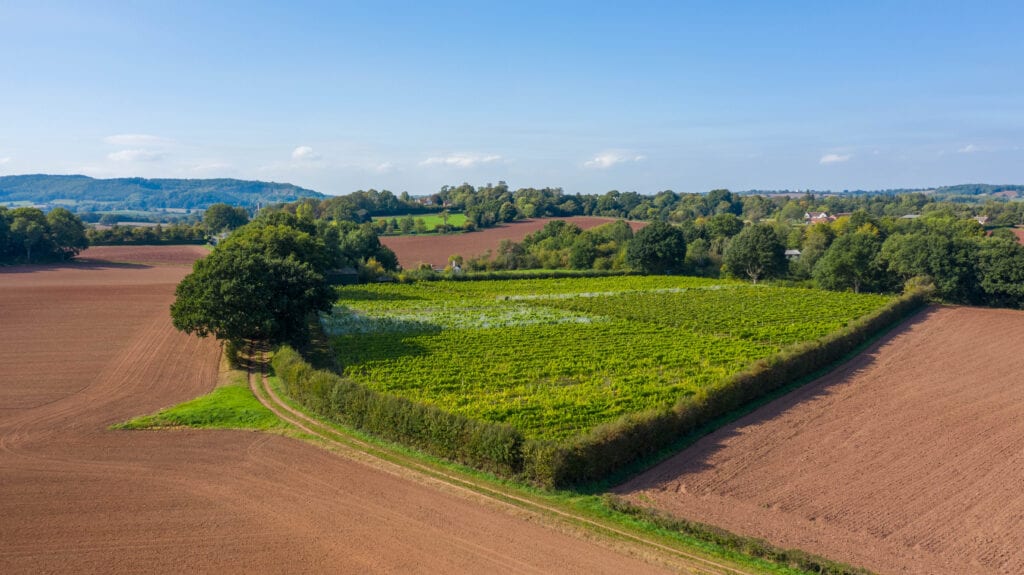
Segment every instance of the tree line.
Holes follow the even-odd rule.
[[[397,196],[389,191],[367,190],[325,199],[306,198],[297,203],[315,218],[361,221],[377,216],[397,216],[407,214],[435,213],[444,210],[466,214],[466,229],[485,228],[526,218],[595,216],[647,221],[665,221],[678,224],[722,214],[732,214],[744,221],[771,219],[801,223],[806,212],[848,213],[862,210],[876,217],[922,214],[935,210],[950,210],[964,217],[987,216],[993,225],[1024,225],[1024,202],[988,197],[981,201],[977,197],[919,192],[894,192],[835,194],[739,194],[721,188],[705,193],[677,193],[671,190],[664,190],[651,195],[611,190],[602,194],[568,194],[556,187],[512,189],[504,182],[476,187],[466,183],[458,186],[444,186],[436,193],[417,199],[404,192]]]
[[[555,220],[520,242],[504,241],[495,252],[468,259],[451,253],[450,264],[470,272],[536,269],[613,270],[737,277],[755,282],[771,278],[825,289],[875,292],[900,292],[908,283],[932,289],[936,296],[948,302],[1024,308],[1024,249],[1007,227],[1024,224],[1024,202],[993,200],[970,203],[941,200],[924,192],[835,195],[796,194],[773,196],[735,194],[727,190],[713,190],[705,194],[677,194],[667,190],[652,196],[612,191],[602,195],[565,195],[559,188],[525,188],[513,191],[501,181],[499,185],[444,187],[429,203],[465,212],[468,226],[484,226],[525,217],[592,215],[639,219],[652,222],[635,233],[625,220],[585,231],[570,223]],[[331,210],[347,201],[344,197],[325,200],[306,199],[282,208],[314,218],[359,220],[358,214]],[[412,198],[394,197],[387,191],[359,195],[365,202],[374,199],[389,202],[392,208],[403,209]],[[808,214],[823,211],[833,216],[820,224],[808,222]],[[987,219],[985,227],[973,218]]]
[[[86,232],[90,245],[147,245],[170,244],[198,244],[215,241],[217,237],[245,225],[250,220],[248,211],[243,207],[221,203],[212,205],[203,212],[201,221],[190,223],[176,223],[168,225],[159,224],[152,226],[112,225],[108,227],[89,227]]]
[[[77,216],[63,208],[56,208],[47,213],[32,207],[23,207],[10,209],[0,205],[0,264],[33,263],[51,261],[62,261],[70,259],[88,246],[84,224]]]
[[[206,228],[200,224],[186,224],[181,223],[168,225],[158,224],[151,226],[131,226],[115,225],[105,228],[91,227],[87,229],[86,234],[90,245],[148,245],[171,244],[202,244],[207,242],[208,236]]]
[[[750,223],[729,212],[676,224],[655,221],[634,233],[626,221],[620,220],[585,231],[570,222],[555,219],[520,242],[503,241],[497,251],[468,259],[453,254],[450,262],[469,272],[536,269],[616,270],[731,277],[756,282],[767,279],[784,280],[799,285],[841,291],[888,293],[903,291],[907,286],[927,289],[946,302],[1024,308],[1024,248],[1010,229],[1003,228],[988,232],[974,219],[964,219],[949,210],[934,210],[919,218],[876,217],[862,209],[829,222],[796,224],[779,219]]]

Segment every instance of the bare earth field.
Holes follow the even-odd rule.
[[[616,489],[635,501],[787,547],[797,547],[884,573],[930,574],[981,573],[1024,574],[1024,338],[1024,311],[931,307],[838,370],[708,436],[671,459]]]
[[[184,264],[199,254],[191,247],[147,247],[134,254],[117,252],[118,261],[165,261],[174,265],[89,263],[0,269],[0,364],[5,367],[0,389],[0,573],[64,573],[315,572],[634,573],[658,571],[654,566],[497,508],[352,461],[291,438],[254,432],[198,430],[110,431],[108,425],[206,393],[215,385],[219,352],[215,342],[182,336],[171,328],[168,312],[176,282],[189,270]],[[114,250],[88,251],[93,258]]]
[[[553,218],[524,220],[473,232],[443,235],[405,236],[381,236],[381,242],[395,252],[402,267],[406,269],[413,269],[423,262],[433,266],[444,267],[450,255],[461,255],[466,258],[476,257],[490,250],[495,254],[502,240],[520,241],[530,234],[540,230],[549,222],[555,219],[570,221],[584,230],[615,221],[614,218],[575,216],[566,218]],[[635,230],[645,226],[646,222],[630,221],[629,225]]]

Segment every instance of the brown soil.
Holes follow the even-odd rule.
[[[182,572],[338,572],[530,572],[631,573],[656,571],[653,566],[537,523],[339,456],[295,439],[253,432],[200,430],[110,431],[108,425],[206,393],[216,384],[219,352],[213,341],[187,337],[172,330],[167,312],[176,282],[189,270],[185,266],[113,265],[98,263],[43,267],[25,266],[0,270],[0,365],[5,366],[0,405],[0,573],[85,572],[93,573]],[[144,260],[175,256],[147,249]]]
[[[576,216],[566,218],[529,219],[473,232],[443,235],[405,236],[387,236],[381,238],[382,243],[394,251],[398,257],[400,265],[406,269],[413,269],[424,263],[444,268],[450,255],[461,255],[466,258],[476,257],[490,250],[495,254],[502,240],[520,241],[528,235],[541,229],[553,219],[559,219],[571,222],[583,229],[588,229],[616,220],[611,218],[583,216]],[[635,230],[645,226],[646,222],[630,221],[629,225]]]
[[[1024,378],[1024,344],[1018,334],[1024,332],[1024,311],[935,307],[919,315],[835,372],[766,406],[703,439],[671,459],[616,489],[635,501],[787,547],[796,547],[885,573],[1024,573]]]

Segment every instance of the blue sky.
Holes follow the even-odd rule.
[[[608,190],[700,192],[712,189],[870,189],[967,183],[1024,183],[1024,9],[1021,2],[418,2],[57,2],[0,0],[0,173],[82,173],[97,177],[230,177],[291,182],[333,195],[371,188],[426,194],[445,184],[507,181],[513,187],[560,186],[570,193],[602,193]]]

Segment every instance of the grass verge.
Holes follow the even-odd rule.
[[[226,358],[222,363],[219,386],[208,394],[160,411],[154,414],[137,417],[123,423],[112,425],[111,429],[126,429],[130,430],[184,427],[215,429],[242,429],[269,430],[287,427],[284,423],[258,401],[248,386],[247,374],[243,371],[226,368]]]

